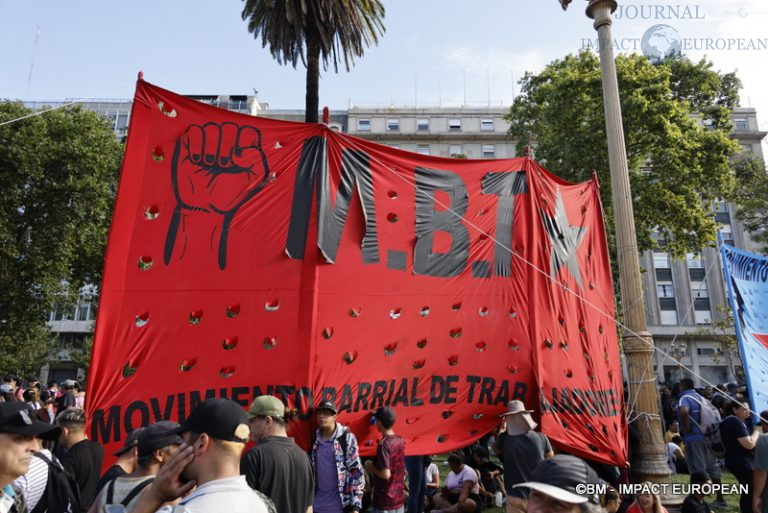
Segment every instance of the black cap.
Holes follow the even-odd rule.
[[[10,433],[28,435],[32,435],[45,440],[57,440],[61,431],[61,427],[42,422],[37,419],[30,413],[26,403],[22,402],[4,402],[0,404],[0,433]]]
[[[206,399],[192,410],[189,417],[184,421],[180,427],[171,432],[179,434],[186,432],[205,433],[211,437],[217,439],[242,443],[246,443],[250,435],[249,420],[248,416],[242,407],[234,401],[223,398]]]
[[[122,448],[121,448],[113,454],[118,457],[120,456],[137,446],[139,436],[145,428],[143,427],[138,427],[129,433]]]
[[[394,424],[396,417],[395,413],[393,409],[387,406],[382,406],[376,410],[374,415],[377,420],[386,426]]]
[[[171,421],[159,421],[143,429],[138,439],[138,456],[146,456],[152,454],[153,451],[166,447],[173,444],[179,444],[183,443],[183,439],[178,435],[179,424]]]
[[[336,406],[333,401],[327,400],[320,402],[316,409],[317,410],[327,410],[331,411],[335,414],[337,414],[338,410]]]
[[[547,459],[538,464],[532,473],[529,481],[514,485],[515,488],[519,487],[530,488],[561,501],[573,504],[582,504],[587,502],[598,503],[597,495],[586,495],[576,491],[584,489],[579,485],[588,484],[599,484],[600,480],[594,470],[583,460],[573,456],[560,454],[551,459]]]

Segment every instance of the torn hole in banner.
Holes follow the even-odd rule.
[[[152,153],[152,157],[155,162],[162,162],[165,158],[165,153],[162,147],[161,146],[157,146],[153,149]]]
[[[449,335],[450,333],[450,337],[455,339],[461,337],[463,332],[461,327],[457,327],[450,330]]]
[[[413,368],[415,369],[419,369],[424,367],[425,363],[425,359],[421,359],[413,362]]]
[[[471,417],[475,420],[479,420],[485,415],[482,413],[476,413]]]
[[[455,354],[450,356],[449,355],[448,361],[449,365],[454,366],[458,365],[459,360],[459,356]]]
[[[155,205],[151,205],[145,210],[144,217],[147,220],[156,220],[159,215],[159,208]]]
[[[226,350],[231,350],[238,346],[238,337],[228,337],[223,340],[222,345],[223,349]]]
[[[509,350],[516,351],[518,351],[520,347],[518,343],[514,339],[510,339],[508,342],[508,346]]]
[[[146,271],[152,268],[153,264],[153,262],[152,257],[148,256],[143,256],[138,259],[137,265],[140,271]]]
[[[197,360],[196,358],[192,358],[192,359],[185,360],[180,363],[179,367],[181,372],[188,372],[192,370],[197,364]]]
[[[157,105],[160,111],[165,115],[172,118],[176,118],[177,114],[176,110],[170,105],[162,101],[158,101]]]
[[[269,312],[273,312],[278,311],[280,307],[280,301],[276,299],[265,303],[265,310]]]
[[[552,341],[548,339],[547,338],[544,342],[544,346],[548,349],[552,349],[554,345]]]
[[[203,315],[203,310],[198,310],[190,313],[188,318],[188,322],[192,325],[197,325],[201,322]]]
[[[444,443],[447,439],[447,435],[443,434],[441,434],[437,436],[436,441],[439,443]]]
[[[239,314],[241,309],[240,304],[235,304],[227,307],[226,312],[226,316],[229,318],[236,318]]]
[[[482,306],[479,310],[479,315],[483,317],[484,317],[488,316],[489,312],[489,308],[486,306]]]
[[[327,327],[322,330],[322,336],[327,340],[331,339],[333,337],[334,333],[334,328],[332,327]]]
[[[398,196],[397,192],[393,190],[389,190],[388,193],[387,192],[389,198],[394,200],[398,198]]]
[[[390,356],[394,354],[396,352],[398,344],[399,343],[395,342],[389,344],[384,347],[384,353],[386,356]]]
[[[447,419],[453,415],[455,413],[452,411],[448,410],[444,410],[441,414],[441,415],[443,419]]]
[[[508,312],[509,317],[513,319],[517,318],[517,312],[513,309],[509,309]]]
[[[401,307],[396,307],[392,309],[391,309],[389,313],[390,318],[394,319],[398,319],[401,315],[402,311]]]
[[[420,309],[419,313],[421,317],[426,317],[429,315],[430,311],[430,307],[428,306],[424,306]]]
[[[519,372],[519,367],[515,365],[509,365],[507,368],[508,372],[512,374],[518,374]]]
[[[235,371],[235,367],[233,366],[225,366],[220,369],[219,373],[220,377],[224,378],[228,378],[234,375]]]
[[[396,223],[398,220],[398,216],[394,213],[389,213],[387,216],[387,220],[391,223]]]
[[[479,341],[475,344],[475,348],[477,352],[485,352],[487,348],[487,343],[484,341]]]
[[[566,341],[561,341],[560,340],[559,345],[562,350],[567,350],[569,346],[568,342]]]
[[[352,364],[357,358],[358,354],[356,350],[351,352],[346,352],[343,357],[343,360],[348,364]]]
[[[137,327],[141,327],[145,326],[148,322],[149,318],[149,313],[147,312],[143,312],[145,313],[140,314],[135,317],[135,324]]]
[[[405,419],[405,423],[411,425],[416,423],[419,419],[419,417],[409,417]]]
[[[427,339],[425,338],[417,341],[416,344],[419,349],[422,349],[426,347],[427,345]]]
[[[453,311],[458,311],[460,310],[462,306],[462,302],[461,301],[454,303],[451,307]]]
[[[277,345],[278,341],[277,337],[265,337],[263,341],[263,345],[264,349],[271,350]]]
[[[127,379],[135,373],[137,369],[137,366],[130,361],[125,364],[125,365],[122,370],[122,376]]]
[[[361,308],[351,308],[349,311],[349,315],[354,318],[356,318],[360,316],[361,314]]]

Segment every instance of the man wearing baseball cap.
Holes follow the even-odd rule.
[[[295,410],[286,412],[284,403],[276,397],[269,395],[263,395],[256,398],[251,405],[248,414],[250,418],[251,439],[257,445],[247,452],[241,462],[240,469],[251,487],[264,493],[273,501],[278,512],[289,512],[304,513],[311,507],[314,494],[314,475],[307,453],[297,446],[293,438],[287,436],[286,425],[295,415]]]
[[[137,465],[137,452],[138,438],[140,434],[145,428],[139,427],[130,432],[126,438],[123,447],[113,454],[118,458],[115,462],[102,476],[99,481],[97,487],[97,495],[107,483],[116,478],[134,472]]]
[[[504,483],[507,494],[506,513],[525,513],[526,507],[527,489],[520,489],[513,486],[519,483],[528,481],[534,468],[546,458],[551,458],[554,454],[548,438],[542,433],[534,431],[537,425],[530,415],[534,410],[527,410],[523,402],[519,400],[513,400],[508,403],[508,410],[502,415],[506,424],[506,432],[502,433],[497,437],[494,450],[502,462],[504,471]]]
[[[349,429],[336,421],[338,409],[332,401],[327,400],[321,402],[316,408],[318,428],[314,436],[311,452],[311,458],[316,477],[316,490],[313,506],[314,513],[348,513],[361,511],[365,485],[365,476],[359,456],[357,439]]]
[[[224,398],[206,399],[194,408],[187,419],[177,428],[167,433],[181,435],[183,442],[179,449],[159,471],[152,486],[145,490],[138,502],[130,511],[134,513],[171,512],[217,513],[224,511],[231,513],[268,513],[274,510],[274,505],[262,494],[251,489],[239,471],[240,457],[250,434],[247,413],[236,402]],[[176,507],[164,504],[183,497]]]
[[[404,439],[395,433],[393,428],[396,420],[396,415],[393,409],[387,406],[381,406],[375,413],[376,427],[382,436],[377,447],[375,459],[367,461],[365,467],[366,471],[373,475],[373,513],[403,513],[404,509],[405,495],[404,485],[405,473],[404,457],[406,444]]]
[[[529,481],[515,485],[515,488],[520,488],[528,490],[527,513],[596,513],[600,511],[599,498],[587,485],[599,484],[600,480],[595,472],[584,460],[570,455],[557,455],[542,462],[534,469]]]
[[[139,428],[140,432],[136,440],[137,466],[132,472],[115,478],[109,481],[99,494],[88,513],[101,513],[107,505],[121,505],[127,508],[138,502],[140,494],[153,482],[155,476],[163,465],[167,463],[183,441],[175,431],[180,425],[176,422],[166,421],[159,421],[145,428]]]
[[[17,478],[27,473],[33,454],[40,449],[40,443],[38,439],[51,440],[57,439],[61,430],[58,426],[53,426],[39,421],[30,415],[27,405],[22,402],[2,402],[0,406],[0,511],[12,513],[26,513],[27,509],[23,494],[12,482]]]

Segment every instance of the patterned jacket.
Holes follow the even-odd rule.
[[[333,435],[335,459],[338,477],[338,487],[343,509],[347,512],[361,510],[365,484],[365,474],[359,456],[357,439],[353,433],[343,425],[336,423],[336,430]],[[316,454],[321,435],[318,429],[315,434],[311,452],[311,460],[317,476]],[[346,455],[339,440],[340,437],[345,437],[346,445]]]

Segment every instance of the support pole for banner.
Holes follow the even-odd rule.
[[[604,106],[608,144],[612,197],[621,295],[626,329],[622,334],[623,349],[626,356],[630,399],[634,405],[633,418],[639,440],[633,452],[634,457],[632,464],[633,478],[637,481],[668,482],[671,473],[666,462],[666,448],[663,438],[658,390],[655,384],[654,353],[654,341],[647,328],[635,226],[616,69],[612,45],[611,15],[617,8],[616,0],[590,0],[585,13],[594,21],[594,28],[598,31]],[[561,0],[561,4],[565,9],[571,0]]]

